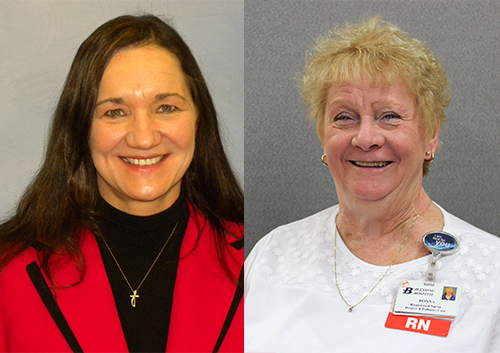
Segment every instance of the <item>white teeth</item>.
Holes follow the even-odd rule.
[[[138,159],[122,157],[123,160],[128,163],[133,165],[142,166],[148,166],[156,164],[160,162],[166,156],[160,156],[158,157],[146,159]]]
[[[383,167],[391,163],[389,162],[370,162],[358,161],[354,161],[353,163],[358,166],[365,167]]]

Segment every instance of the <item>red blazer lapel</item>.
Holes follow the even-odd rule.
[[[87,268],[85,276],[81,283],[74,285],[80,279],[74,264],[66,258],[61,257],[58,264],[62,266],[56,270],[54,276],[58,285],[71,287],[58,289],[56,295],[57,303],[84,352],[128,352],[113,297],[95,238],[89,232],[83,237],[82,250],[85,257]],[[72,352],[48,311],[28,275],[26,267],[38,258],[34,249],[29,249],[9,263],[0,276],[0,350],[5,351],[28,352]]]
[[[181,254],[174,293],[173,304],[167,347],[167,352],[212,352],[221,331],[236,290],[235,284],[230,281],[223,271],[219,263],[212,240],[212,230],[203,217],[191,209],[191,214],[181,250]],[[243,352],[243,306],[240,304],[225,339],[219,352]],[[228,256],[235,279],[239,277],[243,261],[243,250],[237,250],[230,246]],[[197,220],[202,230],[197,244],[198,232]],[[242,230],[234,225],[234,232],[241,234]],[[236,239],[228,237],[233,241]]]
[[[1,351],[26,352],[47,352],[48,348],[54,352],[70,352],[69,347],[44,305],[33,285],[26,271],[26,266],[37,258],[34,249],[29,249],[14,259],[3,271],[0,276],[0,329],[0,347]],[[51,342],[49,348],[47,342]]]
[[[80,278],[74,264],[69,263],[61,268],[57,273],[56,279],[58,286],[67,287],[57,291],[57,302],[84,352],[127,352],[128,350],[117,311],[113,296],[95,237],[89,232],[83,238],[81,248],[85,258],[86,266],[86,272],[82,282],[75,286],[71,286]]]

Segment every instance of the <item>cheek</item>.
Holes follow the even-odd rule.
[[[390,135],[387,138],[388,144],[390,144],[392,148],[395,152],[406,156],[407,158],[420,160],[421,156],[425,152],[426,146],[425,141],[422,134],[417,131],[407,131],[409,132],[402,133],[396,136]]]
[[[348,149],[351,144],[351,139],[352,137],[347,134],[340,131],[335,131],[331,128],[328,132],[328,129],[325,134],[324,148],[326,152],[329,156],[335,157],[339,157]]]
[[[108,128],[110,127],[98,124],[93,124],[90,135],[89,140],[89,144],[91,152],[92,158],[94,159],[112,151],[119,143],[123,138],[122,134],[116,129]]]
[[[196,128],[196,123],[193,121],[188,121],[180,124],[175,128],[170,130],[169,135],[170,140],[174,141],[175,144],[180,148],[185,150],[188,149],[194,149],[195,136]]]

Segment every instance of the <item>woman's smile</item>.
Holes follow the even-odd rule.
[[[358,167],[367,168],[380,168],[385,167],[392,163],[393,162],[387,161],[349,161],[353,164]]]
[[[124,161],[129,164],[137,166],[149,166],[154,165],[162,161],[166,156],[167,155],[163,155],[163,156],[154,157],[150,158],[140,158],[122,157],[123,161]]]

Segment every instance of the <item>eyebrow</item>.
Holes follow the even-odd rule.
[[[181,95],[177,93],[160,93],[155,96],[155,102],[162,100],[169,97],[174,96],[179,98],[187,102],[187,99],[185,98]]]
[[[96,107],[102,104],[110,102],[118,104],[123,104],[123,102],[124,102],[122,98],[118,98],[112,97],[113,98],[108,98],[100,101],[96,103]]]
[[[373,107],[379,105],[388,105],[398,107],[405,105],[400,102],[400,101],[392,99],[380,99],[382,100],[378,100],[371,102],[370,106]],[[357,102],[353,100],[344,99],[340,97],[338,97],[331,101],[329,106],[331,107],[335,105],[346,106],[358,105],[358,102]]]
[[[160,93],[155,96],[154,101],[155,102],[161,101],[162,100],[173,96],[182,99],[185,103],[188,100],[181,95],[177,93]],[[117,104],[124,104],[124,102],[123,98],[117,97],[111,97],[97,102],[95,107],[99,107],[98,106],[109,102]]]

